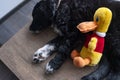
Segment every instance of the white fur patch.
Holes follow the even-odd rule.
[[[55,15],[55,13],[57,10],[61,2],[61,0],[59,0],[57,4],[56,4],[54,0],[51,0],[51,1],[53,4],[53,9],[54,7],[53,11],[53,15]]]
[[[46,73],[53,73],[53,68],[50,68],[52,67],[48,64],[50,63],[47,63],[46,68]]]
[[[36,51],[33,56],[33,61],[35,59],[39,60],[39,62],[46,60],[47,56],[48,57],[50,52],[54,50],[54,45],[52,45],[46,44],[46,45]]]
[[[62,34],[60,30],[58,29],[56,28],[58,27],[54,27],[54,31],[60,35]]]

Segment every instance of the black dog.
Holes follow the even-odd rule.
[[[75,48],[77,41],[81,44],[78,44],[82,46],[82,42],[83,44],[84,42],[84,35],[77,30],[76,26],[81,22],[85,21],[89,21],[93,19],[93,16],[96,9],[102,6],[104,6],[109,8],[112,10],[113,14],[112,22],[109,29],[107,33],[105,47],[102,59],[97,70],[86,76],[81,79],[84,80],[100,80],[105,78],[106,76],[106,80],[120,80],[120,20],[119,22],[120,16],[120,3],[119,1],[111,0],[43,0],[36,4],[36,5],[34,8],[32,15],[33,17],[33,21],[30,27],[30,30],[35,32],[39,32],[40,30],[44,29],[49,26],[54,25],[53,28],[58,34],[58,36],[54,39],[50,41],[44,46],[36,51],[33,57],[33,62],[37,63],[43,61],[54,52],[57,51],[58,54],[46,65],[46,71],[47,73],[51,73],[60,68],[66,59],[66,58],[70,56],[71,51]]]

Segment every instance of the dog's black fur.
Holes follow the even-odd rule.
[[[101,80],[105,78],[106,76],[106,80],[120,80],[120,19],[120,3],[119,1],[109,0],[61,0],[61,2],[58,8],[57,7],[58,1],[60,0],[43,0],[36,4],[36,5],[34,8],[32,16],[33,16],[33,21],[30,27],[31,32],[32,31],[36,31],[41,30],[49,26],[51,26],[51,24],[55,24],[56,26],[52,27],[57,29],[58,35],[56,38],[48,42],[47,44],[52,44],[55,48],[48,53],[51,54],[52,54],[53,51],[57,51],[58,53],[49,63],[48,62],[49,66],[52,70],[47,70],[47,72],[52,72],[55,70],[59,69],[60,67],[64,62],[68,56],[70,56],[71,51],[75,48],[74,46],[78,43],[76,42],[82,43],[80,45],[81,47],[83,42],[84,44],[84,34],[81,33],[77,30],[76,25],[83,21],[88,21],[93,20],[93,16],[96,9],[102,6],[103,6],[107,7],[111,9],[113,13],[113,16],[111,24],[109,29],[107,33],[104,51],[103,56],[99,65],[98,69],[90,74],[82,78],[82,80]],[[37,58],[34,62],[38,62]]]

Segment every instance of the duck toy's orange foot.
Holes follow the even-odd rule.
[[[79,68],[85,67],[85,66],[90,64],[90,59],[88,58],[83,59],[82,57],[75,57],[73,60],[73,62],[76,67],[81,67]]]
[[[79,52],[77,50],[73,50],[71,53],[71,58],[74,59],[76,57],[80,56]]]

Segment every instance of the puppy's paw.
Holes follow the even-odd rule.
[[[33,63],[38,63],[43,61],[46,60],[46,59],[54,49],[54,46],[47,44],[45,46],[39,49],[34,53],[33,58]]]
[[[33,63],[38,63],[43,61],[46,60],[46,58],[49,56],[45,54],[44,51],[45,50],[39,49],[34,53],[33,58]]]
[[[47,62],[46,69],[45,73],[48,74],[52,74],[54,72],[54,68],[48,63]]]

